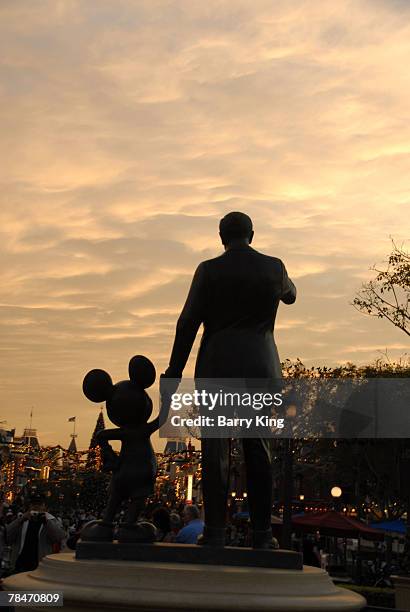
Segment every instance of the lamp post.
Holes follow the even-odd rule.
[[[294,461],[293,452],[293,440],[289,438],[284,440],[282,475],[283,506],[282,525],[282,540],[281,544],[283,548],[291,549],[292,521],[292,507],[293,485],[293,465]]]
[[[297,406],[294,404],[288,404],[286,412],[286,420],[288,428],[288,437],[282,440],[283,447],[282,466],[282,493],[283,505],[282,528],[282,539],[281,544],[283,548],[291,549],[292,523],[292,509],[293,487],[294,448],[293,429],[294,424],[297,413]]]
[[[334,501],[334,509],[337,511],[341,510],[340,509],[340,499],[342,495],[342,489],[338,486],[333,486],[330,492],[332,497]]]
[[[230,512],[230,519],[232,519],[232,518],[236,512],[236,505],[237,507],[236,500],[237,493],[236,491],[232,491],[230,495],[231,495],[231,498],[229,506]]]

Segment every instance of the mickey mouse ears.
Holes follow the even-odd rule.
[[[155,381],[156,377],[156,371],[154,365],[147,357],[141,355],[137,355],[132,357],[129,363],[129,377],[132,382],[137,385],[141,386],[143,388],[147,388],[151,386]]]
[[[113,387],[112,379],[108,373],[100,369],[93,369],[87,373],[83,381],[83,391],[86,397],[90,400],[97,403],[105,401],[110,397]]]
[[[107,401],[111,396],[114,386],[111,377],[106,371],[99,369],[93,369],[87,373],[83,381],[83,391],[86,397],[90,400],[97,403]],[[133,356],[129,363],[129,378],[134,384],[144,389],[149,387],[155,382],[156,376],[156,371],[154,365],[147,357],[140,355]]]

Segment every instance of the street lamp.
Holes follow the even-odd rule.
[[[335,486],[330,490],[331,495],[335,502],[334,504],[334,508],[338,513],[340,509],[340,498],[342,495],[342,490],[339,486]]]

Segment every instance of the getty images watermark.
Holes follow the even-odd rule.
[[[160,437],[183,439],[188,437],[209,438],[234,437],[341,438],[410,438],[410,379],[335,379],[300,379],[185,379],[181,382],[171,379],[163,381],[164,397],[168,398],[168,411],[162,419]]]
[[[246,391],[227,391],[220,389],[216,392],[205,389],[196,389],[192,392],[172,393],[170,405],[171,411],[179,411],[184,408],[198,407],[203,412],[195,416],[182,416],[178,414],[171,414],[170,422],[173,427],[194,427],[243,428],[250,429],[253,424],[257,427],[283,428],[285,419],[259,414],[247,416],[229,416],[225,413],[212,416],[203,414],[204,411],[213,411],[217,409],[232,409],[235,415],[235,410],[251,408],[255,411],[261,411],[269,407],[281,407],[283,403],[282,393],[257,392],[253,393]]]

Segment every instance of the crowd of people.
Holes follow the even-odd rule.
[[[40,495],[33,495],[22,505],[9,506],[3,503],[0,509],[0,547],[1,575],[3,576],[35,569],[42,558],[47,555],[65,550],[74,550],[84,524],[101,518],[99,512],[79,510],[71,510],[53,515],[48,511],[45,498]],[[157,529],[157,540],[162,542],[194,544],[203,531],[203,523],[200,510],[195,504],[181,505],[171,508],[159,503],[153,503],[147,509],[143,518],[152,522]],[[123,517],[121,512],[117,519],[119,525]]]
[[[81,531],[85,524],[101,518],[100,512],[90,508],[86,510],[78,509],[69,509],[52,513],[48,510],[45,497],[39,494],[32,494],[25,502],[15,503],[11,506],[5,503],[0,503],[0,578],[11,574],[34,570],[44,556],[66,550],[75,550]],[[179,544],[196,544],[203,531],[204,525],[201,515],[201,509],[195,504],[186,504],[171,505],[155,500],[149,504],[141,518],[155,524],[158,541]],[[252,546],[252,541],[249,520],[235,519],[235,514],[227,525],[226,544],[233,546]],[[304,562],[310,565],[319,565],[317,547],[309,539],[304,540],[301,549],[304,554]],[[125,516],[121,511],[117,517],[118,527]],[[279,546],[276,539],[272,538],[273,547]]]

